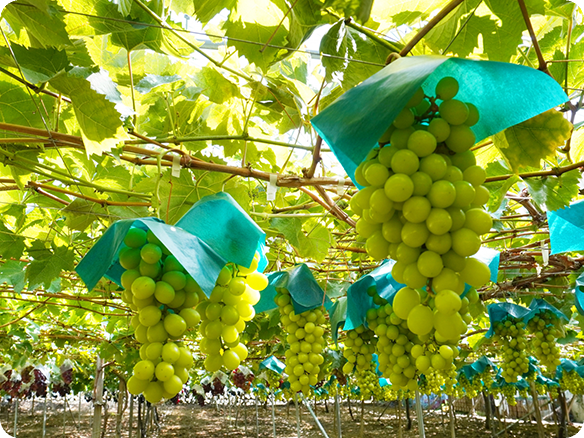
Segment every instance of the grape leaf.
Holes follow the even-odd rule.
[[[41,49],[37,48],[28,48],[13,43],[11,46],[22,72],[27,80],[32,83],[37,84],[42,82],[46,82],[51,79],[69,65],[66,52],[63,50],[58,50],[54,48]]]
[[[107,100],[105,96],[96,92],[91,86],[90,82],[84,78],[75,76],[70,73],[66,75],[62,75],[50,81],[51,85],[61,92],[71,98],[76,117],[79,124],[86,149],[88,155],[95,154],[99,155],[116,147],[118,142],[125,137],[120,116],[113,103]]]
[[[239,96],[239,89],[234,83],[230,81],[214,67],[203,67],[199,73],[195,77],[195,81],[198,87],[202,89],[201,93],[207,96],[210,101],[221,104],[235,96]]]
[[[190,0],[194,5],[194,11],[196,16],[202,24],[206,24],[225,8],[232,9],[236,4],[236,0],[231,0],[223,1],[219,2],[215,0]]]
[[[241,40],[256,42],[257,44],[229,39],[228,45],[236,48],[240,55],[244,56],[252,63],[264,70],[278,58],[280,49],[273,47],[262,47],[266,42],[270,41],[270,45],[279,46],[286,46],[286,40],[288,33],[289,19],[283,17],[288,8],[282,0],[237,0],[236,6],[223,26],[227,36]]]
[[[48,8],[40,9],[32,2],[24,0],[18,4],[12,3],[7,4],[5,11],[9,13],[4,15],[10,23],[13,19],[25,28],[30,36],[43,47],[52,47],[61,48],[71,43],[62,17],[62,13],[58,11],[58,5],[52,2],[48,3]]]
[[[288,241],[297,251],[299,256],[313,259],[321,262],[325,258],[330,246],[331,238],[329,231],[324,226],[317,224],[313,229],[309,230],[309,236],[305,235],[302,226],[302,220],[294,218],[276,218],[272,220],[272,227],[281,232]]]
[[[129,51],[140,48],[142,49],[149,48],[156,51],[160,51],[162,43],[162,30],[152,16],[151,16],[134,2],[132,2],[131,12],[126,18],[136,22],[149,24],[154,26],[132,25],[133,29],[115,33],[111,37],[111,42],[115,45],[123,47]],[[154,0],[148,2],[144,2],[154,13],[160,16],[162,11],[162,1]]]
[[[42,252],[36,252],[40,257],[34,258],[26,270],[26,277],[29,283],[29,289],[33,289],[40,285],[44,285],[45,288],[49,288],[53,280],[57,278],[63,271],[71,271],[74,267],[74,252],[63,246],[55,246],[53,249]]]
[[[16,293],[20,293],[24,287],[25,281],[25,263],[23,262],[12,260],[8,260],[0,266],[0,283],[6,282],[9,285],[13,286],[13,288]]]
[[[505,196],[510,188],[515,184],[521,180],[517,175],[513,175],[505,180],[499,181],[486,183],[485,186],[489,191],[490,195],[489,201],[488,201],[486,206],[488,211],[492,212],[496,212],[505,198]]]
[[[321,40],[320,49],[322,55],[322,63],[326,70],[326,81],[339,80],[345,90],[353,87],[378,71],[385,65],[386,59],[390,52],[387,48],[381,46],[362,34],[346,26],[344,20],[340,20],[330,28]],[[348,62],[346,58],[365,61],[365,63],[355,62]]]
[[[557,148],[569,138],[572,127],[571,123],[565,119],[561,113],[552,109],[505,130],[493,136],[493,142],[507,161],[514,172],[523,167],[540,167],[540,160],[555,155]]]
[[[0,81],[0,121],[7,123],[23,125],[40,128],[44,128],[41,118],[38,113],[37,108],[34,102],[25,90],[17,84],[10,82]],[[52,105],[50,96],[43,96],[42,99],[46,107],[50,109]],[[1,137],[13,137],[12,133],[1,133]]]
[[[24,242],[25,238],[15,233],[9,229],[0,221],[0,254],[4,260],[8,260],[12,258],[19,259],[22,255],[25,248]]]
[[[527,178],[524,181],[528,187],[531,195],[536,203],[541,206],[545,205],[548,211],[553,211],[567,206],[578,195],[580,176],[580,171],[576,169],[562,174],[558,177],[554,176],[545,177]]]
[[[495,29],[495,31],[486,33],[483,35],[485,50],[490,60],[508,62],[510,58],[516,54],[518,45],[522,44],[522,35],[526,27],[518,2],[503,0],[484,0],[489,8],[501,21],[501,26]],[[543,0],[533,0],[525,2],[529,14],[545,14],[544,4]]]

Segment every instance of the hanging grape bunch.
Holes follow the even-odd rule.
[[[548,368],[548,371],[553,372],[560,363],[560,350],[556,343],[557,339],[562,336],[562,331],[560,321],[556,314],[548,310],[540,312],[529,321],[527,327],[530,333],[534,334],[535,338],[532,342],[535,352],[535,356],[539,359],[540,363]]]
[[[288,344],[288,348],[285,353],[286,359],[286,366],[285,370],[292,393],[302,392],[305,396],[309,394],[311,385],[316,385],[321,366],[325,360],[322,354],[325,345],[324,336],[325,329],[323,325],[326,321],[323,311],[319,308],[308,310],[299,314],[295,313],[290,292],[286,289],[280,287],[274,299],[279,308],[281,316],[280,320],[287,334],[286,340]]]
[[[343,366],[343,374],[349,374],[355,370],[359,371],[363,371],[371,369],[373,364],[372,362],[373,354],[376,350],[375,345],[377,341],[372,330],[367,329],[362,325],[354,329],[347,331],[346,337],[343,342],[345,347],[343,351],[343,356],[348,360]]]
[[[527,351],[528,342],[526,336],[525,323],[521,320],[516,320],[508,316],[505,320],[494,323],[493,327],[495,334],[492,341],[498,342],[501,346],[502,361],[500,365],[502,369],[502,376],[506,383],[516,382],[519,376],[528,372],[529,368],[529,360]]]
[[[245,329],[247,321],[251,320],[255,315],[254,305],[260,301],[260,291],[266,288],[269,282],[265,275],[256,271],[260,257],[257,252],[249,268],[229,263],[221,270],[217,279],[216,284],[208,300],[203,301],[196,307],[202,318],[200,332],[203,338],[200,344],[201,353],[208,355],[203,363],[207,371],[213,372],[217,371],[223,366],[231,371],[239,367],[240,363],[248,357],[247,347],[241,342],[240,335]]]
[[[122,299],[133,310],[137,312],[132,318],[131,323],[135,330],[135,339],[142,344],[140,351],[141,361],[134,366],[132,377],[127,382],[129,392],[135,395],[143,393],[148,402],[157,403],[163,399],[170,399],[179,393],[188,379],[188,371],[193,365],[192,353],[178,341],[185,332],[199,324],[201,317],[194,307],[205,296],[197,284],[152,232],[135,227],[129,230],[124,240],[125,247],[120,250],[119,259],[120,263],[125,270],[121,277],[123,290]]]

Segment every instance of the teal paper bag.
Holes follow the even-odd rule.
[[[367,155],[419,87],[423,87],[426,95],[435,95],[435,86],[442,77],[451,76],[458,80],[460,87],[457,99],[475,104],[480,114],[480,120],[472,129],[478,141],[544,112],[568,100],[562,88],[555,80],[544,73],[534,69],[514,64],[489,61],[477,61],[441,56],[416,56],[400,58],[341,96],[332,104],[311,120],[313,127],[330,147],[349,176],[354,180],[354,171]]]
[[[274,356],[272,355],[267,358],[260,363],[259,368],[260,370],[264,369],[268,369],[273,371],[277,373],[278,374],[282,374],[285,368],[285,364]]]
[[[208,296],[214,287],[218,274],[226,262],[202,240],[178,227],[168,225],[156,218],[125,219],[114,223],[96,243],[76,267],[76,271],[87,286],[88,290],[92,290],[103,276],[121,285],[121,275],[124,271],[119,262],[119,252],[123,247],[123,241],[128,230],[133,226],[146,230],[150,230],[177,259]]]
[[[584,250],[584,241],[583,237],[584,227],[584,202],[580,201],[572,204],[565,208],[547,212],[550,236],[550,242],[551,254]]]
[[[250,267],[256,251],[259,251],[261,258],[258,269],[262,273],[267,264],[267,260],[264,255],[265,233],[229,194],[224,192],[220,192],[202,198],[196,203],[189,210],[175,225],[198,237],[209,245],[224,259],[245,267]]]

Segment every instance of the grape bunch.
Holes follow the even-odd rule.
[[[299,314],[295,312],[291,297],[288,290],[280,288],[276,294],[275,301],[279,308],[281,316],[280,320],[287,335],[286,339],[288,346],[285,355],[286,372],[292,393],[301,392],[306,396],[310,393],[310,385],[315,386],[319,380],[320,366],[325,362],[322,353],[325,344],[324,337],[324,324],[326,320],[323,311],[319,308],[305,311]]]
[[[493,342],[499,342],[501,346],[501,352],[502,360],[501,365],[502,371],[501,375],[507,383],[517,382],[519,376],[523,375],[529,371],[529,360],[527,351],[528,342],[526,336],[526,325],[523,321],[506,318],[505,320],[496,322],[493,326],[495,334],[493,338]]]
[[[430,307],[412,302],[405,302],[404,298],[410,299],[413,295],[420,299],[417,289],[410,293],[406,293],[403,288],[395,295],[393,306],[389,303],[379,307],[369,309],[366,316],[369,328],[373,330],[378,337],[377,350],[380,370],[384,377],[388,378],[397,389],[409,390],[413,391],[418,388],[418,380],[421,375],[425,375],[427,380],[436,373],[436,378],[429,383],[440,380],[438,387],[444,384],[446,380],[452,373],[454,360],[459,353],[454,341],[442,338],[438,333],[433,333],[433,314]],[[423,306],[430,310],[428,321],[418,317],[416,311],[412,310],[416,306]]]
[[[191,276],[186,274],[184,269],[178,261],[164,246],[152,232],[136,227],[129,230],[124,239],[125,246],[119,252],[119,262],[125,270],[120,278],[124,291],[121,298],[133,310],[137,312],[131,320],[136,340],[141,343],[140,352],[141,361],[134,366],[132,375],[127,383],[128,391],[135,395],[143,394],[148,402],[157,403],[163,399],[171,399],[179,393],[188,379],[188,370],[194,365],[191,351],[178,341],[186,331],[198,325],[201,318],[195,307],[204,296],[200,288]]]
[[[39,369],[33,369],[34,380],[30,387],[30,391],[34,393],[37,397],[45,397],[47,394],[47,379],[44,373]]]
[[[245,329],[247,321],[251,320],[255,315],[254,305],[260,301],[260,291],[266,288],[269,282],[265,275],[256,271],[260,255],[256,253],[251,266],[247,268],[229,263],[221,271],[217,279],[216,284],[208,300],[203,301],[196,307],[202,318],[200,332],[203,338],[200,344],[200,351],[207,355],[204,364],[206,370],[212,372],[218,371],[222,366],[231,371],[239,367],[240,363],[247,358],[248,352],[245,344],[241,342],[240,335]]]
[[[232,374],[233,384],[237,387],[241,389],[247,393],[250,389],[251,384],[254,379],[254,374],[250,372],[246,374],[239,369],[235,369]]]
[[[559,381],[561,388],[570,392],[576,395],[584,395],[584,378],[582,378],[576,370],[568,371],[564,370],[561,377]]]
[[[557,339],[562,336],[558,318],[553,312],[547,310],[541,311],[528,322],[527,327],[528,331],[536,336],[532,342],[535,352],[535,356],[539,359],[540,363],[548,368],[548,371],[553,372],[560,363],[560,350],[556,343]]]
[[[377,341],[373,331],[368,329],[361,325],[355,329],[349,330],[344,341],[344,345],[343,356],[348,360],[343,366],[343,374],[349,374],[355,370],[360,371],[371,370],[373,354],[376,350],[375,346]]]
[[[361,369],[357,368],[354,375],[356,381],[356,385],[359,389],[359,399],[364,400],[368,400],[374,397],[377,401],[381,394],[381,387],[379,382],[379,378],[374,369],[372,371],[371,367],[367,369]]]
[[[480,119],[475,105],[455,99],[460,84],[452,77],[445,77],[436,85],[436,98],[427,98],[420,88],[379,141],[380,147],[373,150],[355,171],[355,179],[363,188],[351,199],[351,209],[360,216],[356,226],[359,237],[365,240],[366,252],[373,258],[379,260],[389,257],[397,261],[392,268],[393,279],[407,286],[400,293],[404,300],[416,304],[407,308],[413,311],[412,324],[421,324],[415,332],[425,335],[434,329],[442,339],[457,341],[460,335],[466,331],[467,323],[459,312],[466,283],[474,287],[481,287],[489,281],[490,272],[487,266],[472,256],[481,248],[480,236],[491,230],[492,218],[483,208],[489,197],[489,192],[483,184],[486,177],[485,169],[477,165],[471,147],[476,139],[471,127]],[[417,290],[426,287],[433,305],[420,302]],[[401,319],[408,320],[408,315],[402,314]]]
[[[63,364],[62,366],[61,364],[60,371],[61,377],[63,381],[66,385],[70,385],[73,381],[73,370],[71,366]]]

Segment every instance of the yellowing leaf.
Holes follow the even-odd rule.
[[[562,113],[552,109],[505,130],[493,136],[493,142],[505,158],[514,172],[523,167],[539,167],[542,159],[555,155],[558,147],[562,145],[569,137],[573,125],[563,117]]]

